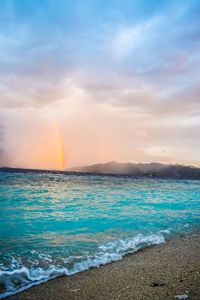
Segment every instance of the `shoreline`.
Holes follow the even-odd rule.
[[[188,299],[192,299],[196,300],[200,299],[200,232],[193,232],[193,233],[179,236],[168,240],[163,244],[149,247],[131,254],[126,255],[122,260],[113,262],[98,268],[94,268],[69,276],[62,276],[36,286],[31,287],[27,290],[6,298],[11,300],[40,299],[46,300],[63,299],[75,300],[104,299],[133,299],[137,300],[152,299],[175,299],[175,295],[187,295]]]

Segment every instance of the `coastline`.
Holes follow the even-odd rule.
[[[137,300],[154,299],[175,299],[175,295],[187,295],[188,299],[192,299],[196,300],[200,299],[200,232],[193,232],[192,234],[180,235],[169,240],[164,244],[149,247],[132,254],[125,256],[123,259],[98,268],[94,268],[71,276],[63,276],[33,287],[25,291],[6,298],[11,300],[40,299],[46,300],[61,299],[79,300],[100,299],[133,299]]]

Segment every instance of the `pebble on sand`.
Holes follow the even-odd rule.
[[[188,295],[176,295],[175,298],[177,300],[187,300],[188,299]]]

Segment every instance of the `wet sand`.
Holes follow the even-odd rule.
[[[63,299],[68,300],[87,300],[92,299],[96,300],[127,299],[141,300],[150,299],[154,300],[159,299],[163,300],[174,299],[176,295],[187,295],[189,299],[200,300],[200,232],[196,232],[191,235],[182,236],[169,240],[164,244],[148,248],[127,256],[124,259],[99,268],[95,268],[69,277],[65,276],[57,278],[46,283],[33,287],[28,290],[8,298],[14,300],[36,299],[49,300]]]

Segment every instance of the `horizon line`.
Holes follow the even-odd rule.
[[[71,168],[61,169],[51,169],[33,168],[22,167],[8,166],[0,166],[0,169],[15,169],[22,170],[39,171],[43,171],[62,172],[60,173],[69,172],[73,173],[77,172],[78,173],[82,171],[78,171],[72,169],[88,167],[96,165],[101,165],[110,163],[127,164],[132,164],[136,165],[140,164],[144,164],[148,165],[153,164],[159,164],[169,166],[180,166],[185,167],[200,168],[200,166],[199,165],[189,164],[180,163],[176,162],[174,163],[158,162],[154,161],[150,162],[126,162],[112,161],[108,161],[106,162],[101,163],[99,162],[85,165],[70,167]]]

